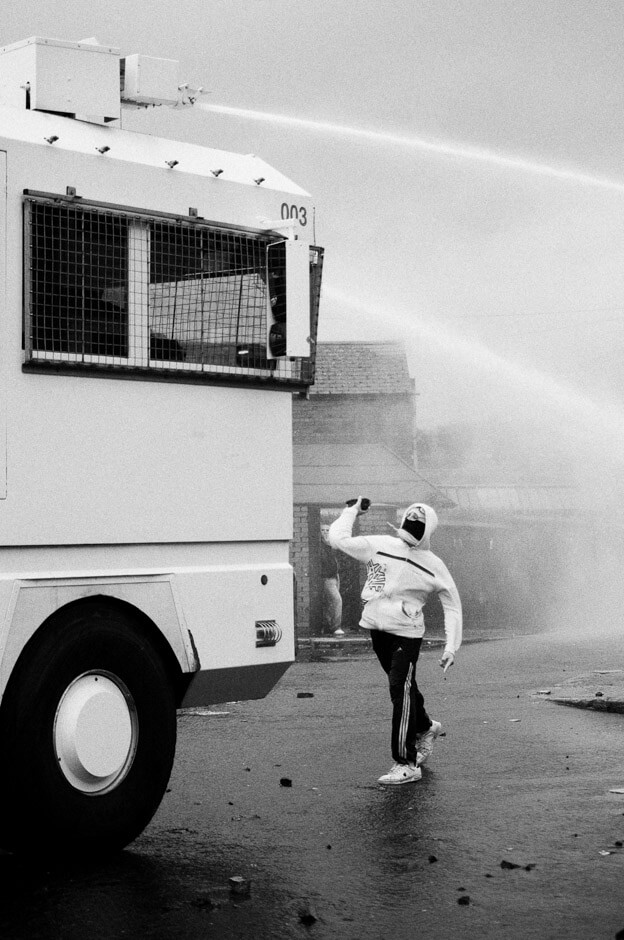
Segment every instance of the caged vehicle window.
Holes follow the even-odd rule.
[[[149,290],[150,358],[226,367],[268,369],[266,353],[267,311],[266,272],[267,240],[213,229],[184,227],[155,221],[150,227],[150,285]]]
[[[33,350],[96,357],[126,357],[128,343],[127,281],[128,273],[128,220],[121,216],[45,204],[33,203],[30,208],[30,339]]]
[[[310,385],[314,376],[314,343],[309,358],[286,357],[286,254],[282,240],[271,234],[247,232],[214,225],[101,204],[69,201],[53,194],[27,193],[24,200],[24,334],[25,368],[76,368],[130,370],[145,378],[156,374],[174,380],[191,375],[195,379]],[[310,248],[311,291],[311,335],[315,334],[321,283],[322,249]]]

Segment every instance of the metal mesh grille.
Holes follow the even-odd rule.
[[[51,353],[80,354],[91,356],[127,357],[127,334],[128,320],[125,293],[128,271],[128,222],[123,218],[45,205],[32,205],[31,210],[30,278],[31,340],[33,349]]]
[[[151,226],[149,317],[152,360],[169,360],[224,367],[269,368],[266,352],[267,316],[266,273],[266,242],[237,234],[199,228],[189,228],[155,222]]]
[[[313,355],[310,359],[267,359],[267,307],[271,305],[271,320],[283,303],[285,288],[285,261],[279,245],[269,237],[226,230],[203,223],[142,216],[120,210],[67,203],[57,199],[28,196],[25,200],[25,360],[32,365],[49,363],[136,370],[174,377],[179,374],[302,385],[313,381]],[[311,336],[315,337],[322,254],[320,249],[311,248]]]

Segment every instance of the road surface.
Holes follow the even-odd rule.
[[[424,650],[418,672],[430,712],[445,728],[420,782],[393,788],[380,788],[375,781],[389,766],[390,709],[385,677],[372,656],[294,665],[266,701],[213,707],[210,714],[181,715],[177,759],[169,791],[152,825],[124,854],[101,865],[42,868],[35,862],[1,856],[0,937],[28,940],[92,940],[128,937],[164,940],[328,938],[351,940],[491,940],[613,940],[624,927],[624,794],[609,792],[624,787],[624,716],[565,707],[549,702],[544,691],[580,674],[624,666],[623,636],[536,636],[464,645],[445,680],[437,664],[439,649]]]

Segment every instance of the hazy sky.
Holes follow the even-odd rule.
[[[233,151],[255,152],[309,190],[315,197],[317,241],[327,249],[320,339],[405,338],[419,394],[419,420],[423,426],[497,413],[524,416],[552,411],[558,421],[579,420],[589,426],[603,414],[620,431],[624,409],[624,169],[624,4],[619,0],[209,0],[202,3],[126,0],[67,0],[45,3],[26,0],[3,6],[0,41],[4,45],[35,34],[77,40],[92,36],[121,50],[180,59],[180,78],[205,87],[205,102],[372,130],[413,140],[411,144],[349,136],[200,111],[135,115],[131,125]],[[459,153],[471,148],[573,172],[567,180],[489,159],[477,161]],[[573,173],[621,183],[621,188],[593,186]],[[449,153],[421,149],[414,139],[448,145]]]

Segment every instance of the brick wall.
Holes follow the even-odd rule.
[[[344,342],[320,343],[317,348],[317,364],[315,385],[311,391],[312,395],[339,394],[399,393],[414,392],[414,380],[410,377],[405,349],[401,343],[348,341]]]
[[[295,621],[296,635],[308,635],[307,625],[310,619],[310,576],[309,527],[309,507],[305,505],[295,505],[294,512],[293,538],[290,545],[290,562],[294,569],[296,581],[295,606]]]
[[[414,400],[412,395],[314,395],[308,400],[302,397],[295,397],[293,411],[293,443],[312,444],[317,443],[365,441],[383,442],[390,450],[412,466],[414,465]]]

